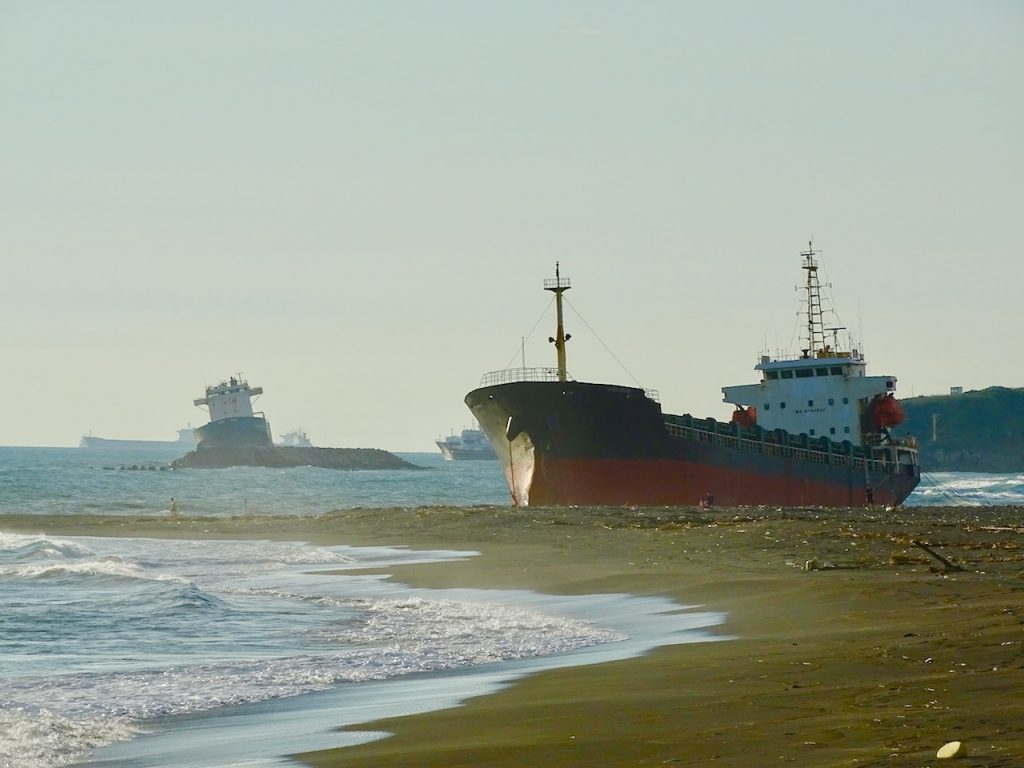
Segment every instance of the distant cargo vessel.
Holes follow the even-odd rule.
[[[459,435],[451,435],[434,441],[446,460],[496,460],[497,456],[494,449],[482,431],[477,429],[463,429]]]
[[[502,461],[514,505],[762,505],[835,507],[900,504],[920,481],[916,442],[894,437],[890,429],[902,420],[904,412],[894,396],[895,376],[866,376],[866,363],[859,349],[838,350],[838,339],[826,344],[815,249],[801,254],[806,275],[807,348],[791,359],[762,356],[755,368],[762,374],[759,384],[723,387],[724,401],[736,406],[730,422],[664,414],[655,392],[640,388],[574,381],[567,375],[561,295],[571,286],[558,272],[543,287],[555,294],[557,368],[503,370],[484,375],[481,387],[468,393],[465,400]]]
[[[264,393],[261,387],[250,387],[240,374],[216,385],[206,387],[205,397],[194,400],[194,405],[208,408],[211,422],[195,430],[197,449],[251,447],[272,447],[272,439],[269,424],[262,413],[253,411],[251,399]]]
[[[114,439],[97,437],[90,435],[82,436],[79,448],[125,449],[178,448],[191,450],[195,447],[196,441],[193,428],[188,427],[178,430],[178,439],[165,441],[155,440]]]

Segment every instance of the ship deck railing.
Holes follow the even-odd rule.
[[[522,382],[559,382],[558,368],[536,367],[529,368],[521,367],[498,370],[486,373],[481,378],[480,386],[485,387]],[[655,389],[643,388],[645,397],[655,402],[659,402],[659,392]],[[576,381],[572,376],[567,376],[567,381]]]
[[[494,371],[483,374],[480,385],[481,387],[520,382],[559,382],[559,373],[557,368],[543,367],[521,367],[519,368],[511,368]]]
[[[892,458],[876,458],[847,441],[839,443],[824,438],[814,439],[804,435],[793,435],[780,430],[774,431],[745,428],[734,422],[722,423],[712,418],[705,420],[685,416],[681,417],[668,417],[665,422],[666,432],[673,437],[718,445],[724,447],[792,459],[803,462],[850,466],[855,469],[883,472],[901,472],[912,471],[914,464],[899,462],[899,452],[909,450],[904,446],[893,445]]]

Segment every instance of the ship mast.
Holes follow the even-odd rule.
[[[554,280],[548,279],[544,280],[544,290],[555,293],[557,322],[556,336],[548,341],[555,344],[557,355],[558,377],[560,382],[565,382],[567,378],[565,343],[572,337],[564,333],[563,317],[562,293],[570,288],[570,281],[567,277],[564,281],[560,278],[559,264],[556,260],[556,276]]]
[[[807,271],[806,285],[807,303],[807,329],[808,349],[804,350],[805,356],[816,358],[825,354],[823,315],[820,294],[820,284],[817,273],[818,267],[814,257],[817,252],[813,248],[812,241],[808,242],[808,251],[800,253],[804,260],[803,269]]]

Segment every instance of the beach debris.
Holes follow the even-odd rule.
[[[898,552],[893,552],[890,556],[888,561],[890,565],[900,566],[913,565],[927,565],[929,561],[927,557],[910,553],[903,551]]]
[[[953,758],[961,758],[967,756],[966,744],[962,741],[952,741],[943,745],[936,753],[936,757],[940,759]]]
[[[963,568],[953,563],[937,553],[933,549],[921,542],[913,539],[912,544],[921,549],[942,563],[945,571],[958,572],[963,571]]]
[[[820,560],[817,558],[812,558],[804,562],[803,570],[806,572],[821,570],[833,569],[839,567],[834,563],[827,560]]]

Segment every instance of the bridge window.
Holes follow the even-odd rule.
[[[784,402],[780,402],[780,409],[785,409],[786,405],[786,403]]]
[[[780,372],[781,374],[781,378],[786,379],[793,379],[793,372],[790,370],[784,370]]]
[[[778,371],[765,371],[764,374],[765,379],[770,380],[774,380],[778,379]]]
[[[835,405],[834,404],[834,398],[829,398],[828,400],[828,404],[831,406]]]
[[[805,378],[812,377],[814,374],[813,369],[807,368],[805,369],[800,369],[796,370],[796,378]]]
[[[814,401],[812,400],[808,400],[808,407],[813,407],[814,405]]]
[[[829,430],[830,434],[836,434],[836,429],[835,427],[831,427]]]
[[[764,405],[764,410],[766,410],[766,411],[770,409],[770,403],[765,402]]]
[[[811,436],[815,436],[816,432],[813,428],[809,430],[809,435]]]
[[[843,372],[842,367],[837,366],[833,366],[830,370],[831,370],[831,375],[842,375]]]
[[[825,367],[820,368],[816,368],[815,372],[817,376],[825,376],[829,375],[829,368]]]
[[[851,427],[847,426],[845,427],[844,428],[844,433],[849,434],[850,432],[850,428]]]

